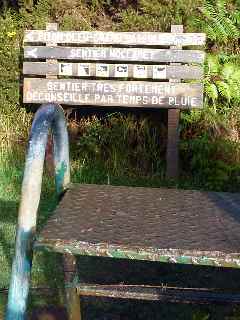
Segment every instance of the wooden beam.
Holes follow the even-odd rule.
[[[69,79],[59,79],[55,80],[36,78],[24,78],[24,103],[34,103],[55,102],[60,104],[81,105],[117,106],[142,107],[173,108],[180,108],[185,109],[194,108],[198,108],[202,106],[202,102],[203,88],[201,83],[179,83],[179,84],[164,82],[128,81],[97,80]]]
[[[97,71],[98,66],[107,66],[109,78],[123,78],[166,79],[202,79],[203,75],[203,71],[202,67],[198,66],[178,65],[179,66],[165,65],[155,65],[133,64],[112,64],[80,63],[72,63],[60,62],[56,64],[51,63],[47,62],[23,62],[23,74],[30,75],[46,75],[46,74],[55,76],[58,75],[64,76],[83,77],[100,77]],[[118,69],[122,70],[125,66],[125,71],[118,71]]]
[[[166,175],[167,179],[177,179],[179,174],[179,113],[180,115],[179,109],[169,109],[168,112],[168,129],[167,152],[167,166]],[[182,33],[183,31],[183,26],[181,25],[172,25],[171,27],[171,31],[173,32],[177,32]],[[169,81],[172,83],[177,83],[181,82],[181,80],[177,79],[170,79]],[[177,49],[181,50],[182,46],[172,46],[171,49]],[[179,66],[179,65],[175,63],[174,66]]]
[[[58,29],[58,24],[56,23],[47,23],[46,26],[46,30],[51,32],[59,30]],[[52,67],[57,66],[57,60],[55,59],[47,59],[46,63],[49,65],[54,66]],[[46,47],[57,47],[57,43],[53,41],[49,40],[50,41],[46,42]],[[46,78],[51,79],[56,79],[57,77],[51,73],[46,72]]]
[[[28,46],[24,48],[24,58],[29,59],[55,59],[91,61],[125,61],[138,62],[170,62],[193,63],[202,63],[204,60],[205,52],[198,50],[180,50],[160,49],[138,48],[122,48],[100,47],[60,47],[32,46]]]
[[[170,287],[162,285],[162,286],[134,285],[129,285],[117,284],[113,285],[85,284],[77,284],[77,291],[78,295],[83,296],[93,296],[114,298],[129,299],[157,301],[165,302],[195,304],[193,303],[202,304],[240,304],[240,293],[222,292],[216,289],[200,288],[186,288]]]
[[[24,42],[31,43],[45,43],[50,41],[61,44],[100,44],[123,45],[163,46],[178,45],[186,46],[197,45],[204,45],[206,40],[206,35],[203,33],[170,33],[148,32],[115,32],[93,31],[67,31],[49,32],[45,30],[27,30],[24,34]]]
[[[80,301],[76,288],[72,287],[71,288],[71,284],[77,277],[77,260],[75,256],[70,254],[65,253],[63,256],[64,275],[65,289],[65,297],[68,315],[68,319],[71,320],[82,320],[81,316]]]

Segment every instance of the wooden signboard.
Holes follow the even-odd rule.
[[[203,87],[201,83],[184,83],[180,80],[191,80],[202,79],[203,71],[199,64],[203,63],[205,54],[202,50],[182,49],[183,46],[199,46],[205,43],[206,34],[198,33],[184,33],[178,28],[170,33],[150,32],[122,32],[84,31],[58,31],[55,24],[50,24],[46,30],[29,30],[25,32],[24,41],[27,45],[24,49],[24,58],[23,73],[30,76],[24,80],[24,103],[33,103],[55,102],[68,105],[89,105],[139,107],[177,108],[181,109],[202,107],[203,95]],[[171,79],[177,79],[178,83],[173,83]]]
[[[118,63],[119,64],[108,64],[109,71],[108,76],[111,78],[125,78],[148,79],[202,79],[203,75],[203,69],[199,66],[177,65],[179,66],[165,65],[146,65]],[[34,75],[45,75],[47,74],[64,76],[83,77],[100,77],[99,72],[97,72],[99,63],[78,63],[60,62],[56,64],[45,62],[23,62],[23,74]]]
[[[46,30],[27,30],[24,35],[24,57],[23,72],[26,76],[24,80],[24,94],[23,99],[24,103],[34,103],[38,104],[52,102],[64,105],[117,107],[168,108],[167,178],[176,178],[178,174],[178,148],[179,132],[178,128],[180,109],[200,108],[203,106],[203,85],[200,81],[203,77],[203,65],[205,54],[199,47],[205,44],[206,35],[201,33],[184,33],[183,26],[171,26],[171,33],[149,32],[115,32],[93,31],[57,31],[57,24],[48,24]],[[192,46],[197,46],[194,50]]]
[[[26,78],[24,81],[24,103],[33,103],[56,102],[61,104],[76,105],[90,105],[113,106],[144,107],[181,108],[198,108],[202,106],[202,98],[203,90],[201,84],[158,82],[130,81],[93,80],[73,79],[59,79],[55,80],[34,78]]]
[[[181,50],[159,49],[137,48],[122,48],[100,47],[56,47],[34,46],[28,46],[24,48],[24,58],[29,59],[56,59],[101,61],[116,61],[149,62],[170,62],[193,63],[203,63],[205,54],[201,50]]]
[[[29,30],[25,31],[24,42],[29,43],[41,43],[52,42],[62,44],[66,44],[70,43],[75,44],[100,44],[123,45],[153,46],[166,46],[179,45],[183,46],[200,45],[204,45],[206,37],[206,35],[202,33],[171,33],[149,32],[116,32],[90,31],[59,31],[35,30]]]

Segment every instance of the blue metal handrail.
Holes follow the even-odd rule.
[[[65,120],[63,110],[59,105],[53,104],[45,104],[37,111],[32,125],[25,166],[24,176],[22,185],[21,198],[21,202],[19,210],[17,234],[16,241],[15,256],[12,267],[11,281],[9,291],[6,320],[21,320],[25,319],[26,315],[27,300],[29,291],[33,244],[36,230],[37,214],[40,199],[42,180],[45,152],[50,128],[53,136],[54,148],[55,180],[57,193],[60,194],[65,190],[70,182],[69,147],[67,129]]]

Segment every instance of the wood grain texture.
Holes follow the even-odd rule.
[[[179,174],[179,126],[180,110],[178,109],[169,109],[168,112],[168,130],[167,151],[166,160],[167,164],[166,173],[166,178],[169,179],[177,179]],[[183,25],[172,25],[171,28],[171,32],[183,32]],[[179,83],[180,81],[179,79],[173,78],[169,80],[172,83]],[[179,45],[175,46],[171,46],[171,49],[181,49],[183,48]],[[176,67],[180,65],[176,63],[171,64]]]
[[[170,33],[148,32],[122,32],[84,31],[67,31],[49,32],[45,30],[26,30],[24,36],[24,42],[31,43],[45,43],[50,41],[55,42],[61,44],[103,44],[122,45],[161,46],[180,45],[184,46],[197,45],[204,45],[206,40],[206,35],[203,33]]]
[[[75,256],[70,254],[65,253],[63,256],[64,277],[65,287],[65,301],[67,309],[68,315],[68,319],[71,320],[82,320],[81,313],[80,299],[77,293],[76,288],[72,287],[72,284],[78,276],[77,260]]]
[[[46,26],[46,30],[49,31],[57,31],[58,29],[58,24],[56,23],[47,23]],[[47,47],[57,47],[57,43],[52,40],[54,39],[50,39],[46,44]],[[55,65],[57,64],[57,60],[55,59],[47,59],[46,63],[47,63],[51,65]],[[57,78],[56,75],[54,75],[50,73],[47,72],[46,74],[46,78],[52,79]]]
[[[61,63],[55,64],[43,62],[23,62],[23,74],[28,75],[47,75],[45,74],[58,75],[74,76],[85,77],[96,77],[96,63],[86,63],[86,66],[89,68],[89,74],[84,75],[79,73],[78,69],[79,63]],[[165,68],[166,72],[166,77],[163,76],[161,79],[203,79],[203,69],[199,66],[177,65],[179,66],[165,65],[139,65],[144,67],[146,71],[146,78],[153,79],[153,78],[157,79],[154,73],[154,68],[160,67]],[[116,68],[120,65],[118,64],[107,64],[109,69],[109,77],[114,78],[120,78],[119,73],[116,72]],[[141,78],[136,76],[135,72],[135,68],[139,66],[135,64],[127,64],[127,77],[132,78]],[[61,71],[61,67],[70,64],[70,69],[66,67],[66,72]],[[71,69],[71,73],[67,72]],[[80,64],[84,66],[85,64]],[[125,79],[124,72],[123,74]]]
[[[28,46],[24,48],[24,58],[29,59],[63,59],[68,60],[113,61],[124,61],[149,62],[147,63],[156,62],[170,62],[193,63],[203,63],[205,54],[203,51],[197,50],[181,50],[159,49],[133,48],[121,48],[99,47],[55,47],[33,46]]]
[[[56,102],[61,104],[78,105],[87,105],[145,107],[178,108],[184,109],[193,108],[198,108],[202,106],[202,99],[203,91],[202,84],[179,83],[177,84],[165,82],[127,81],[96,80],[66,79],[51,80],[36,78],[24,78],[24,95],[23,99],[25,103],[33,103]]]
[[[211,288],[190,288],[170,287],[167,285],[158,286],[142,285],[135,285],[117,284],[113,285],[105,284],[83,284],[79,283],[81,284],[77,284],[77,292],[79,296],[91,296],[115,298],[128,299],[134,299],[156,301],[160,301],[164,303],[169,302],[175,303],[179,303],[215,304],[233,304],[240,303],[240,295],[237,293],[232,293],[223,290],[222,293],[219,289]]]

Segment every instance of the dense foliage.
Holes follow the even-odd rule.
[[[240,186],[240,118],[239,114],[240,96],[240,61],[239,54],[240,0],[186,0],[182,1],[172,0],[91,0],[35,0],[3,1],[1,8],[0,25],[0,116],[2,149],[17,140],[24,145],[32,115],[26,112],[21,102],[22,77],[21,73],[22,53],[22,40],[23,30],[27,28],[45,28],[46,21],[57,21],[61,30],[83,30],[168,31],[171,24],[183,24],[186,32],[207,32],[205,72],[204,82],[205,86],[205,106],[202,111],[182,112],[181,127],[181,176],[188,185],[202,188],[222,190],[237,190]],[[85,118],[80,121],[69,119],[69,127],[74,139],[73,156],[81,162],[81,167],[95,166],[110,176],[164,177],[164,155],[166,140],[166,121],[159,121],[166,118],[164,112],[160,112],[157,123],[150,114],[123,114],[118,113],[102,118]]]

